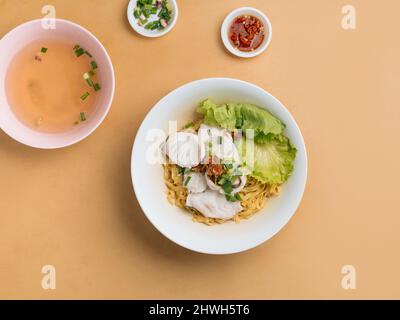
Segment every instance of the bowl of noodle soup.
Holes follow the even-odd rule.
[[[229,254],[244,251],[255,247],[268,240],[283,228],[293,215],[300,203],[305,189],[307,177],[307,157],[305,144],[299,128],[294,119],[282,103],[263,89],[252,84],[240,80],[224,78],[210,78],[189,83],[173,91],[160,100],[147,115],[138,131],[133,148],[131,162],[131,170],[133,185],[137,199],[143,211],[152,224],[165,236],[172,241],[186,248],[197,252],[211,254]],[[190,121],[194,134],[198,132],[202,122],[197,111],[200,102],[210,98],[217,104],[232,102],[255,105],[268,111],[284,123],[285,134],[297,150],[290,176],[283,184],[265,184],[250,176],[238,194],[238,201],[241,205],[241,210],[230,219],[219,219],[207,217],[195,209],[185,206],[189,194],[184,185],[184,177],[180,166],[165,160],[165,156],[161,150],[171,133],[183,130]]]

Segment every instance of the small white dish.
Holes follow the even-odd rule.
[[[136,137],[133,148],[131,162],[131,170],[133,185],[137,199],[144,213],[153,225],[165,236],[176,243],[190,250],[210,254],[229,254],[244,251],[255,247],[271,238],[283,228],[294,214],[302,198],[307,178],[307,156],[305,144],[300,130],[293,117],[281,102],[265,90],[250,83],[235,79],[221,78],[210,78],[189,83],[174,90],[159,101],[148,114],[142,123]],[[198,103],[209,97],[218,104],[226,102],[235,102],[252,103],[266,109],[276,116],[286,124],[285,134],[289,137],[298,151],[293,174],[284,185],[280,195],[269,199],[265,207],[250,219],[242,221],[238,224],[230,222],[211,227],[192,221],[192,216],[184,210],[170,204],[167,199],[163,168],[161,164],[148,161],[154,152],[155,139],[160,136],[166,137],[169,131],[169,121],[178,121],[178,126],[182,126],[189,121],[195,119]]]
[[[168,0],[169,4],[171,8],[172,14],[171,22],[169,24],[165,29],[161,30],[148,30],[144,28],[144,26],[139,25],[136,18],[134,16],[134,10],[137,4],[137,0],[130,0],[127,11],[128,20],[132,28],[138,33],[143,36],[153,38],[159,37],[163,36],[171,31],[174,27],[176,23],[178,18],[179,12],[178,6],[175,0]]]
[[[272,27],[271,23],[269,19],[264,13],[257,9],[250,7],[241,7],[230,12],[225,19],[222,25],[221,30],[221,35],[224,45],[229,52],[236,56],[243,58],[251,58],[259,55],[265,51],[268,47],[272,39]],[[262,44],[258,48],[253,51],[249,52],[244,52],[234,47],[229,38],[229,30],[231,25],[235,18],[244,15],[251,15],[259,19],[263,24],[265,28],[266,35],[264,39]]]

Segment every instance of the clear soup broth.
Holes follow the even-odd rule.
[[[79,50],[77,44],[59,39],[45,39],[35,41],[26,46],[15,56],[10,65],[6,77],[6,93],[11,108],[18,119],[27,126],[35,130],[50,133],[58,133],[68,131],[77,126],[83,125],[93,112],[96,104],[96,96],[100,87],[97,82],[97,67],[94,59],[89,52],[81,53],[85,49]],[[90,76],[88,81],[88,72]]]

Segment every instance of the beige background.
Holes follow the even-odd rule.
[[[358,23],[355,32],[341,29],[341,7],[349,1],[331,0],[252,0],[179,0],[180,18],[173,32],[162,38],[150,40],[139,37],[129,27],[126,17],[127,0],[45,0],[0,0],[0,37],[21,23],[41,16],[42,4],[55,4],[59,17],[72,20],[91,30],[103,43],[111,55],[116,72],[117,88],[112,110],[102,126],[85,141],[63,150],[45,151],[28,148],[0,133],[0,298],[345,298],[400,298],[400,262],[399,141],[400,43],[398,39],[400,2],[396,0],[351,0],[357,9]],[[308,147],[309,159],[309,181],[301,207],[285,229],[267,243],[248,252],[229,256],[208,256],[190,252],[172,243],[157,232],[145,218],[132,191],[129,162],[132,143],[139,125],[150,108],[169,91],[191,80],[216,76],[236,77],[260,85],[285,103],[300,125]],[[254,6],[269,14],[274,30],[273,40],[266,54],[251,60],[241,60],[226,53],[219,38],[219,28],[225,15],[231,10],[244,5]],[[47,263],[57,267],[57,290],[45,292],[41,287],[41,267]],[[357,270],[357,290],[347,291],[341,288],[341,266],[353,264]]]

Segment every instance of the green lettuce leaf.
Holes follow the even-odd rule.
[[[242,158],[246,165],[251,171],[251,175],[263,183],[276,184],[282,184],[289,178],[293,171],[294,167],[294,162],[297,152],[296,148],[292,144],[288,138],[283,135],[271,135],[263,135],[263,143],[259,143],[248,140],[244,137],[236,142],[236,146]]]
[[[231,131],[235,129],[242,129],[245,134],[247,129],[254,129],[254,138],[258,143],[262,143],[265,141],[265,137],[271,134],[276,135],[281,135],[285,127],[285,126],[281,121],[266,110],[252,104],[236,103],[230,103],[219,105],[219,106],[208,99],[202,102],[201,102],[197,110],[200,113],[204,115],[204,122],[209,125],[219,126],[227,129]]]

